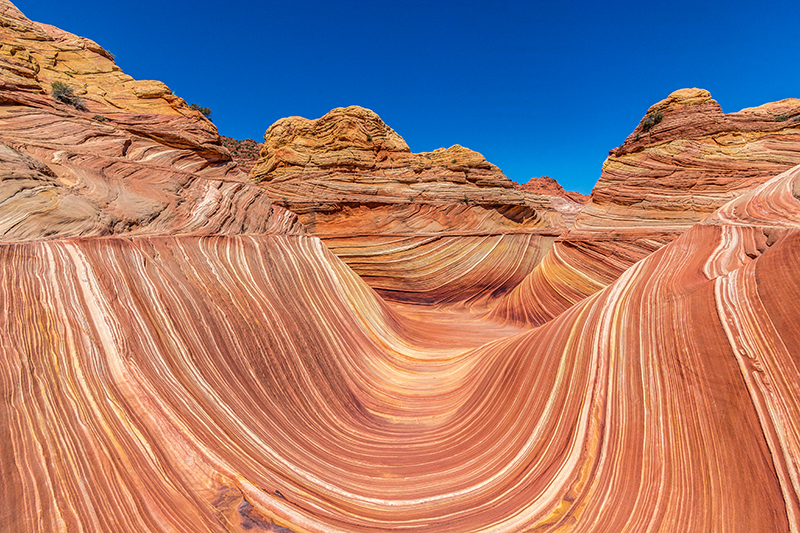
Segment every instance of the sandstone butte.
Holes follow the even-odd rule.
[[[465,303],[472,307],[481,307],[514,289],[574,220],[581,205],[561,195],[535,194],[520,190],[481,154],[457,145],[427,153],[412,153],[404,139],[370,110],[354,106],[335,109],[315,121],[295,116],[279,120],[267,130],[258,160],[249,175],[264,187],[273,202],[295,213],[306,228],[384,297],[399,301],[435,304]]]
[[[574,225],[558,240],[532,273],[492,310],[492,317],[516,323],[539,325],[551,319],[586,297],[607,286],[635,263],[676,238],[697,222],[701,221],[727,202],[800,163],[800,99],[789,99],[725,115],[707,90],[682,88],[652,107],[623,145],[611,151],[587,205],[582,208]]]
[[[258,186],[246,182],[208,123],[171,98],[111,107],[98,95],[123,93],[128,79],[108,65],[117,82],[85,80],[87,112],[64,106],[48,96],[50,73],[39,59],[65,46],[76,66],[111,60],[77,37],[27,20],[6,1],[1,0],[3,40],[15,48],[4,64],[32,64],[20,81],[11,69],[1,72],[2,190],[18,181],[18,192],[0,204],[0,220],[17,217],[24,232],[5,222],[0,250],[0,530],[12,532],[475,532],[800,531],[800,175],[800,165],[767,177],[750,170],[783,164],[793,133],[788,120],[761,121],[743,136],[751,146],[714,159],[731,180],[702,181],[704,211],[679,212],[692,198],[675,183],[643,202],[624,203],[604,188],[616,187],[633,199],[645,196],[638,175],[656,167],[675,180],[675,159],[713,166],[696,150],[674,151],[679,142],[669,118],[632,137],[610,157],[588,209],[557,245],[565,247],[574,232],[602,228],[654,228],[659,217],[671,223],[650,254],[624,256],[613,279],[541,325],[499,321],[463,306],[399,304],[382,296],[299,221],[318,207],[299,184],[284,204],[301,212],[296,216],[268,200],[274,177]],[[132,198],[181,196],[150,217],[139,218]],[[82,223],[68,222],[62,203],[80,201],[96,211]],[[710,147],[699,132],[710,126],[685,117],[687,143]],[[783,102],[733,115],[790,114],[792,102]],[[538,226],[556,234],[557,211],[535,210]],[[386,202],[376,202],[393,224],[404,224]],[[23,199],[50,196],[50,211]],[[483,206],[485,219],[497,224],[496,207]],[[105,204],[95,195],[110,189],[118,199]],[[320,206],[345,194],[321,194]],[[111,215],[137,224],[106,224]],[[464,174],[432,165],[426,172]],[[92,115],[108,114],[101,130]]]

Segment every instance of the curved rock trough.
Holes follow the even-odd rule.
[[[411,154],[398,135],[361,107],[333,111],[350,154],[345,165],[325,141],[315,148],[314,120],[288,119],[270,129],[251,183],[236,164],[210,124],[165,89],[141,102],[116,85],[125,78],[96,44],[25,19],[7,0],[0,0],[4,61],[0,91],[0,446],[0,530],[12,532],[382,532],[800,531],[800,166],[791,167],[791,156],[755,157],[743,179],[708,186],[708,209],[681,214],[682,192],[643,194],[624,157],[636,157],[641,168],[667,168],[682,130],[671,121],[670,108],[688,100],[714,107],[702,92],[683,92],[665,101],[662,121],[612,154],[590,202],[571,227],[550,197],[518,191],[477,153],[453,147],[440,167],[434,154]],[[54,48],[82,66],[99,61],[108,68],[85,79],[85,110],[54,101],[47,90],[61,61],[45,62]],[[746,136],[765,150],[782,150],[798,133],[786,123]],[[796,109],[791,101],[733,114],[742,117]],[[612,186],[628,192],[625,206],[613,204]],[[619,233],[617,241],[590,233],[601,226]],[[354,152],[358,143],[384,143],[378,151]],[[676,222],[659,234],[654,219],[667,217]],[[741,155],[711,158],[729,169]],[[275,150],[270,134],[288,131],[283,144]],[[376,128],[358,139],[363,123]],[[459,201],[465,190],[475,201]]]

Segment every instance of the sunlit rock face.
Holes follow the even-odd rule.
[[[533,272],[492,313],[499,319],[523,323],[542,324],[616,279],[633,264],[672,240],[730,200],[800,163],[800,99],[788,99],[725,115],[707,91],[699,89],[681,89],[652,107],[623,145],[611,151],[589,201],[565,237],[557,241]]]
[[[567,226],[571,227],[574,223],[583,206],[589,202],[590,197],[574,191],[565,191],[561,185],[554,179],[547,176],[543,176],[539,178],[533,177],[525,184],[514,183],[515,188],[534,194],[549,196],[551,201],[557,208]]]
[[[355,106],[335,109],[316,121],[294,116],[278,121],[267,130],[259,159],[249,176],[262,185],[274,202],[295,212],[310,232],[323,240],[329,248],[383,295],[394,300],[438,304],[465,303],[484,306],[517,285],[537,263],[576,215],[579,205],[562,197],[522,192],[481,154],[457,145],[427,153],[412,153],[403,139],[370,110]]]
[[[28,20],[8,2],[0,1],[0,103],[0,240],[11,240],[119,234],[182,233],[204,234],[302,231],[294,215],[274,206],[261,189],[251,184],[221,145],[213,125],[165,88],[160,94],[144,91],[144,85],[123,74],[105,51],[91,41]],[[53,97],[51,81],[64,82],[82,101],[76,107]]]
[[[49,93],[52,82],[57,81],[71,86],[77,96],[84,97],[86,106],[89,110],[116,111],[127,113],[153,113],[161,115],[201,117],[199,112],[190,110],[182,99],[172,94],[168,87],[159,81],[147,80],[136,80],[122,72],[114,62],[113,55],[89,39],[77,36],[49,25],[29,21],[9,0],[0,0],[0,34],[2,38],[0,49],[0,71],[2,75],[2,88],[13,91],[3,95],[3,102],[13,101],[26,102],[38,94]],[[214,126],[206,120],[201,126],[210,131],[215,131]]]
[[[797,528],[798,426],[800,283],[800,167],[741,198],[630,269],[616,281],[542,327],[526,330],[499,327],[474,315],[442,312],[410,317],[390,307],[314,236],[119,237],[14,243],[0,245],[3,356],[0,360],[4,403],[0,423],[4,433],[2,523],[8,531],[251,531],[368,531],[598,531],[790,531]]]
[[[304,233],[295,216],[265,200],[264,189],[244,182],[223,156],[211,164],[200,142],[168,149],[160,136],[134,134],[130,126],[92,122],[78,111],[60,109],[42,92],[13,89],[16,99],[1,110],[3,180],[40,180],[40,185],[20,187],[14,202],[52,183],[51,196],[91,206],[102,186],[117,191],[119,213],[134,213],[129,194],[162,199],[165,190],[187,195],[152,220],[117,230],[67,224],[48,212],[30,216],[27,204],[0,202],[0,221],[19,216],[25,232],[6,229],[0,247],[0,532],[446,532],[796,532],[800,527],[800,166],[773,177],[721,206],[640,261],[618,261],[619,274],[540,327],[499,322],[463,306],[401,304],[384,298],[315,236]],[[161,132],[164,113],[135,114],[138,127]],[[483,222],[473,213],[457,212],[472,239]],[[222,185],[201,200],[191,192],[216,180]],[[122,140],[131,140],[127,154],[111,155]],[[66,179],[90,180],[91,185],[64,185]],[[114,175],[115,165],[138,171]],[[517,268],[498,259],[496,268]]]

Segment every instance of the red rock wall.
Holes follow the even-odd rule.
[[[0,516],[9,530],[222,531],[278,526],[297,531],[381,531],[407,527],[427,531],[521,530],[616,531],[788,531],[797,526],[798,390],[797,360],[800,289],[800,168],[747,195],[622,274],[618,280],[539,329],[521,331],[457,314],[407,318],[387,306],[316,238],[291,236],[110,238],[0,245],[3,311],[0,316],[2,393],[7,402],[0,418],[9,453],[3,454],[4,488]]]
[[[566,235],[557,241],[541,265],[492,312],[497,319],[523,323],[541,324],[607,284],[636,262],[677,237],[727,202],[800,163],[800,100],[790,99],[725,115],[706,90],[682,89],[654,105],[622,146],[611,151],[590,200]],[[661,120],[647,129],[644,121],[660,114]]]

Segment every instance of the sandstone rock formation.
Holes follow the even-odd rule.
[[[71,34],[55,27],[30,21],[9,0],[1,0],[0,5],[0,34],[2,41],[0,48],[0,88],[5,90],[1,102],[39,102],[36,96],[49,94],[51,83],[57,81],[69,85],[77,96],[84,98],[87,109],[91,112],[154,113],[160,115],[202,117],[199,112],[191,110],[182,99],[172,94],[168,87],[161,82],[150,80],[135,80],[122,72],[114,62],[113,55],[91,40]],[[209,121],[202,121],[196,125],[214,133],[215,129]]]
[[[515,188],[519,190],[538,195],[543,195],[549,197],[552,204],[560,213],[565,224],[570,227],[574,224],[583,206],[589,201],[589,197],[573,191],[565,191],[561,185],[555,180],[547,176],[539,178],[532,177],[527,184],[514,184]]]
[[[262,233],[266,231],[301,230],[294,216],[274,206],[260,188],[253,186],[231,160],[229,152],[220,145],[214,126],[158,82],[139,82],[123,74],[113,62],[112,57],[93,42],[29,20],[6,0],[0,2],[0,102],[4,106],[0,119],[0,240],[34,239],[43,237],[90,236],[124,233]],[[51,82],[64,80],[84,101],[77,107],[58,100],[51,95]]]
[[[623,145],[611,151],[589,202],[581,211],[575,223],[529,276],[492,312],[496,318],[526,323],[542,324],[616,279],[633,264],[677,237],[725,203],[800,162],[800,99],[789,99],[725,115],[706,90],[682,88],[652,107]]]
[[[800,250],[800,165],[755,185],[696,223],[643,259],[624,267],[641,248],[616,261],[621,274],[542,326],[499,323],[466,308],[388,302],[284,209],[271,207],[260,188],[246,183],[215,142],[166,145],[165,113],[121,114],[111,125],[54,104],[32,89],[2,89],[14,95],[1,114],[0,172],[5,181],[23,184],[0,207],[0,221],[18,217],[24,230],[6,229],[0,244],[0,530],[18,532],[448,532],[596,532],[717,531],[779,533],[800,531]],[[140,198],[160,200],[166,191],[182,197],[136,227],[84,226],[62,222],[79,208],[29,215],[25,195],[48,195],[104,216],[132,217]],[[599,277],[612,262],[603,241],[595,239]],[[452,214],[467,222],[467,238],[486,222],[465,211]],[[102,191],[112,191],[118,201],[92,204]],[[314,207],[311,194],[298,186],[306,206]],[[444,245],[448,253],[465,253],[461,247]],[[458,263],[441,256],[448,270]],[[794,136],[789,127],[778,140]]]
[[[260,149],[260,145],[253,139],[238,140],[230,137],[220,136],[222,145],[230,151],[232,158],[243,172],[249,174],[258,159]]]
[[[6,244],[0,247],[3,354],[0,371],[5,408],[0,414],[6,447],[0,516],[6,529],[24,531],[247,531],[252,529],[306,531],[501,531],[788,531],[798,528],[798,370],[800,302],[800,167],[747,195],[624,273],[619,280],[541,328],[520,332],[478,319],[441,313],[415,321],[392,310],[314,236],[120,237]]]
[[[521,184],[515,184],[515,188],[537,194],[541,194],[549,196],[555,196],[564,198],[580,205],[585,205],[589,201],[590,197],[575,191],[565,191],[563,187],[554,179],[548,176],[532,177],[527,183]]]
[[[561,198],[522,192],[494,166],[478,153],[457,145],[427,153],[413,154],[403,139],[370,110],[355,106],[335,109],[316,121],[294,116],[280,120],[267,130],[259,160],[249,176],[262,185],[275,203],[295,212],[309,231],[323,240],[329,248],[383,295],[397,300],[433,303],[464,302],[485,304],[521,282],[566,227],[565,218],[574,219],[577,205]]]

